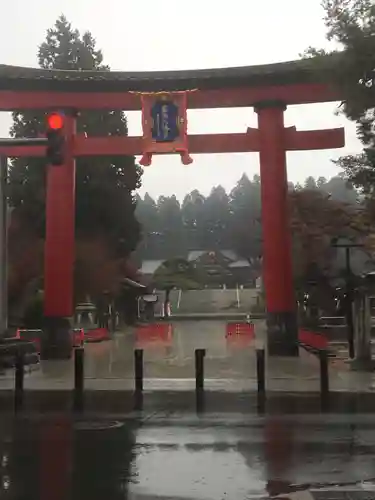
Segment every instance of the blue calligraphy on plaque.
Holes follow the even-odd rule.
[[[151,115],[153,122],[151,131],[152,133],[152,139],[156,142],[173,142],[180,137],[179,122],[179,111],[178,107],[174,102],[165,100],[157,100],[153,105],[151,109]]]

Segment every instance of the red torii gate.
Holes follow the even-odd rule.
[[[141,110],[142,93],[162,92],[167,93],[195,90],[186,94],[187,107],[191,109],[204,108],[253,107],[258,115],[258,129],[248,128],[246,133],[189,135],[187,139],[189,154],[210,153],[259,152],[260,160],[263,237],[263,273],[266,295],[269,355],[297,355],[297,327],[293,281],[290,232],[288,219],[286,151],[342,148],[345,142],[343,128],[324,130],[297,131],[295,127],[284,128],[284,111],[288,105],[337,101],[340,97],[337,89],[319,81],[314,59],[269,65],[211,70],[141,73],[50,71],[0,65],[0,110],[6,111],[34,109],[65,110],[66,116],[65,134],[68,147],[64,166],[48,166],[47,178],[45,264],[45,300],[44,311],[51,332],[67,324],[67,318],[73,314],[73,286],[75,206],[75,158],[81,156],[112,155],[142,155],[145,149],[144,137],[84,137],[76,134],[76,116],[80,109],[106,109]],[[45,156],[45,147],[0,147],[0,154],[10,157]]]

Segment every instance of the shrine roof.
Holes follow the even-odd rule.
[[[50,70],[4,65],[0,65],[0,90],[29,91],[101,92],[113,92],[140,91],[147,92],[197,89],[206,90],[246,86],[287,85],[291,84],[316,83],[319,78],[318,69],[315,58],[309,58],[286,62],[252,66],[224,68],[172,71],[139,72],[93,71]],[[327,56],[326,61],[332,56]]]

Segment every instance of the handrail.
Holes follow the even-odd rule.
[[[328,343],[324,346],[321,347],[310,345],[305,342],[298,341],[299,346],[303,348],[307,351],[318,357],[319,361],[320,369],[320,392],[322,405],[325,409],[328,405],[329,391],[329,358],[337,356],[329,350]]]

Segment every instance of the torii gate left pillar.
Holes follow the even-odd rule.
[[[75,254],[75,152],[74,144],[76,135],[76,111],[65,112],[65,123],[64,130],[66,143],[64,164],[60,166],[48,166],[46,185],[46,227],[44,269],[44,301],[45,335],[42,342],[41,357],[47,359],[52,358],[71,357],[72,343],[70,319],[73,314],[73,290]]]

